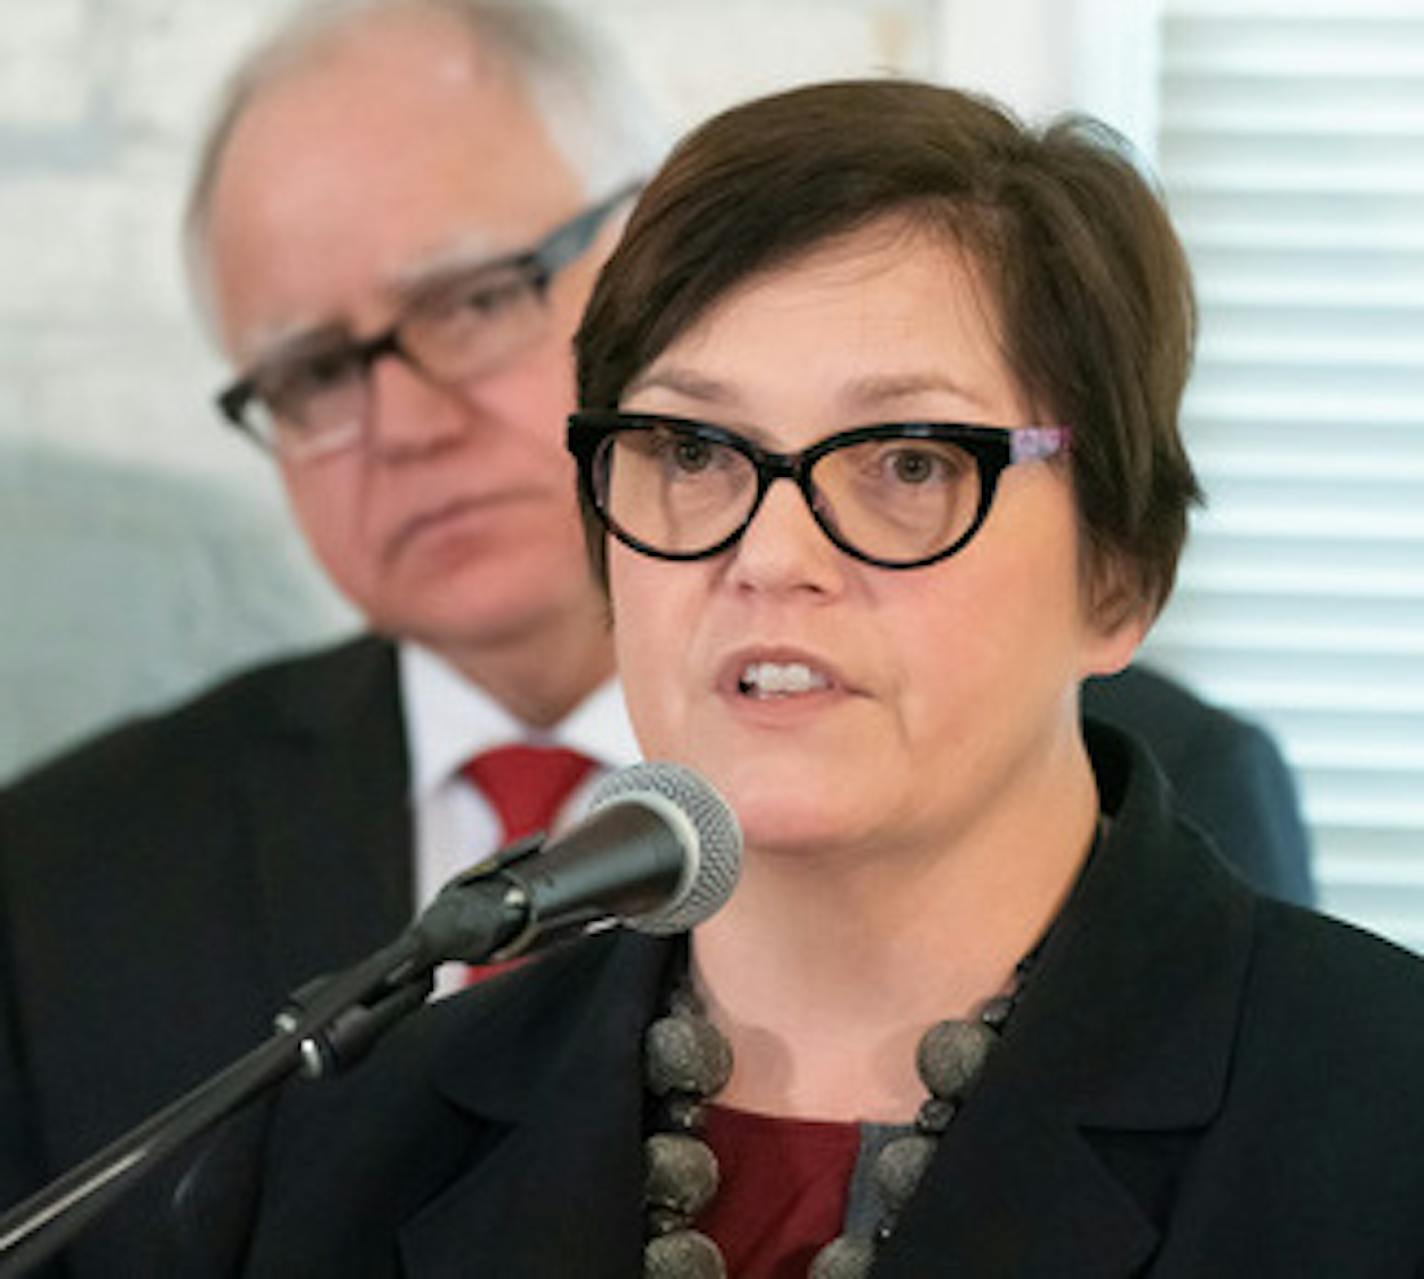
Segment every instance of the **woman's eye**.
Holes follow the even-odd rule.
[[[699,472],[707,468],[712,458],[712,447],[705,442],[697,439],[682,438],[676,441],[671,449],[672,461],[680,471],[692,473]]]
[[[889,460],[890,469],[897,480],[909,484],[921,484],[932,478],[936,469],[935,460],[920,452],[902,450],[892,456]]]
[[[942,482],[954,478],[954,469],[945,455],[925,449],[901,448],[888,453],[882,459],[883,470],[898,483],[917,486],[938,480]]]

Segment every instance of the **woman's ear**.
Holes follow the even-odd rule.
[[[1153,623],[1157,610],[1144,599],[1139,576],[1119,555],[1101,552],[1087,569],[1084,605],[1085,639],[1080,677],[1115,674],[1130,663]]]

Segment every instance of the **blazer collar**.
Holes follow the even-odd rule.
[[[1005,1058],[1036,1090],[1085,1125],[1143,1130],[1174,1130],[1207,1122],[1220,1106],[1229,1071],[1238,1010],[1250,954],[1254,897],[1219,861],[1192,828],[1173,817],[1166,780],[1153,761],[1115,730],[1089,725],[1089,740],[1101,784],[1121,791],[1109,808],[1115,815],[1100,850],[1087,865],[1046,945],[1039,971],[1024,994],[1011,1032],[1015,1050]]]
[[[322,972],[346,965],[392,938],[408,921],[413,907],[412,836],[406,790],[408,771],[392,647],[368,636],[328,652],[279,667],[264,684],[265,701],[254,718],[248,754],[227,764],[239,771],[240,817],[247,825],[237,835],[253,847],[275,984],[286,991]]]
[[[1253,898],[1169,812],[1165,781],[1154,764],[1114,731],[1090,727],[1089,739],[1101,785],[1122,787],[1110,833],[1085,869],[1045,947],[1002,1042],[979,1085],[943,1141],[922,1191],[908,1206],[876,1269],[877,1277],[923,1275],[928,1257],[948,1273],[1110,1277],[1137,1274],[1158,1245],[1153,1201],[1183,1150],[1182,1135],[1199,1131],[1220,1109],[1228,1079],[1236,1025],[1249,960]]]
[[[278,734],[327,738],[348,728],[371,711],[373,699],[397,696],[395,646],[386,639],[366,633],[338,645],[277,667],[281,675],[268,686],[272,698],[267,709],[270,722]]]
[[[1208,1123],[1222,1103],[1249,951],[1252,898],[1168,812],[1164,780],[1151,762],[1116,733],[1093,728],[1089,743],[1115,821],[1069,898],[990,1067],[938,1150],[932,1169],[878,1260],[875,1275],[903,1279],[928,1273],[1122,1276],[1138,1273],[1158,1244],[1151,1190],[1183,1147],[1179,1139]],[[641,1272],[641,1035],[662,994],[671,946],[625,934],[599,942],[561,964],[552,958],[490,999],[441,1059],[435,1078],[447,1101],[502,1133],[497,1146],[408,1225],[401,1242],[414,1279],[460,1274],[472,1240],[480,1240],[483,1271],[539,1279],[569,1274],[608,1279]],[[1124,1142],[1133,1147],[1127,1160],[1113,1158]]]
[[[435,1064],[435,1083],[448,1102],[500,1132],[496,1146],[407,1225],[400,1238],[403,1259],[413,1279],[469,1273],[471,1240],[480,1240],[479,1272],[532,1279],[623,1279],[642,1270],[643,1095],[641,1049],[644,1029],[660,1000],[674,946],[665,940],[622,934],[578,947],[568,962],[553,954],[506,987],[489,989],[482,1008]]]

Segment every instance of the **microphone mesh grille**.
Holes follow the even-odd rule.
[[[612,772],[598,783],[590,797],[591,811],[615,800],[635,799],[639,793],[656,795],[673,804],[690,822],[696,835],[696,848],[689,852],[695,863],[686,889],[674,900],[655,911],[626,919],[625,924],[645,933],[668,934],[684,931],[710,918],[729,898],[739,878],[742,847],[741,831],[734,813],[709,782],[691,769],[669,762],[646,762]]]

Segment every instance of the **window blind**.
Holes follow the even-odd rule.
[[[1218,701],[1264,721],[1276,733],[1301,783],[1323,908],[1424,952],[1424,5],[1354,3],[1274,5],[1165,0],[1159,18],[1157,165],[1196,272],[1202,319],[1199,353],[1183,424],[1210,503],[1195,522],[1177,593],[1148,646],[1148,656]]]

